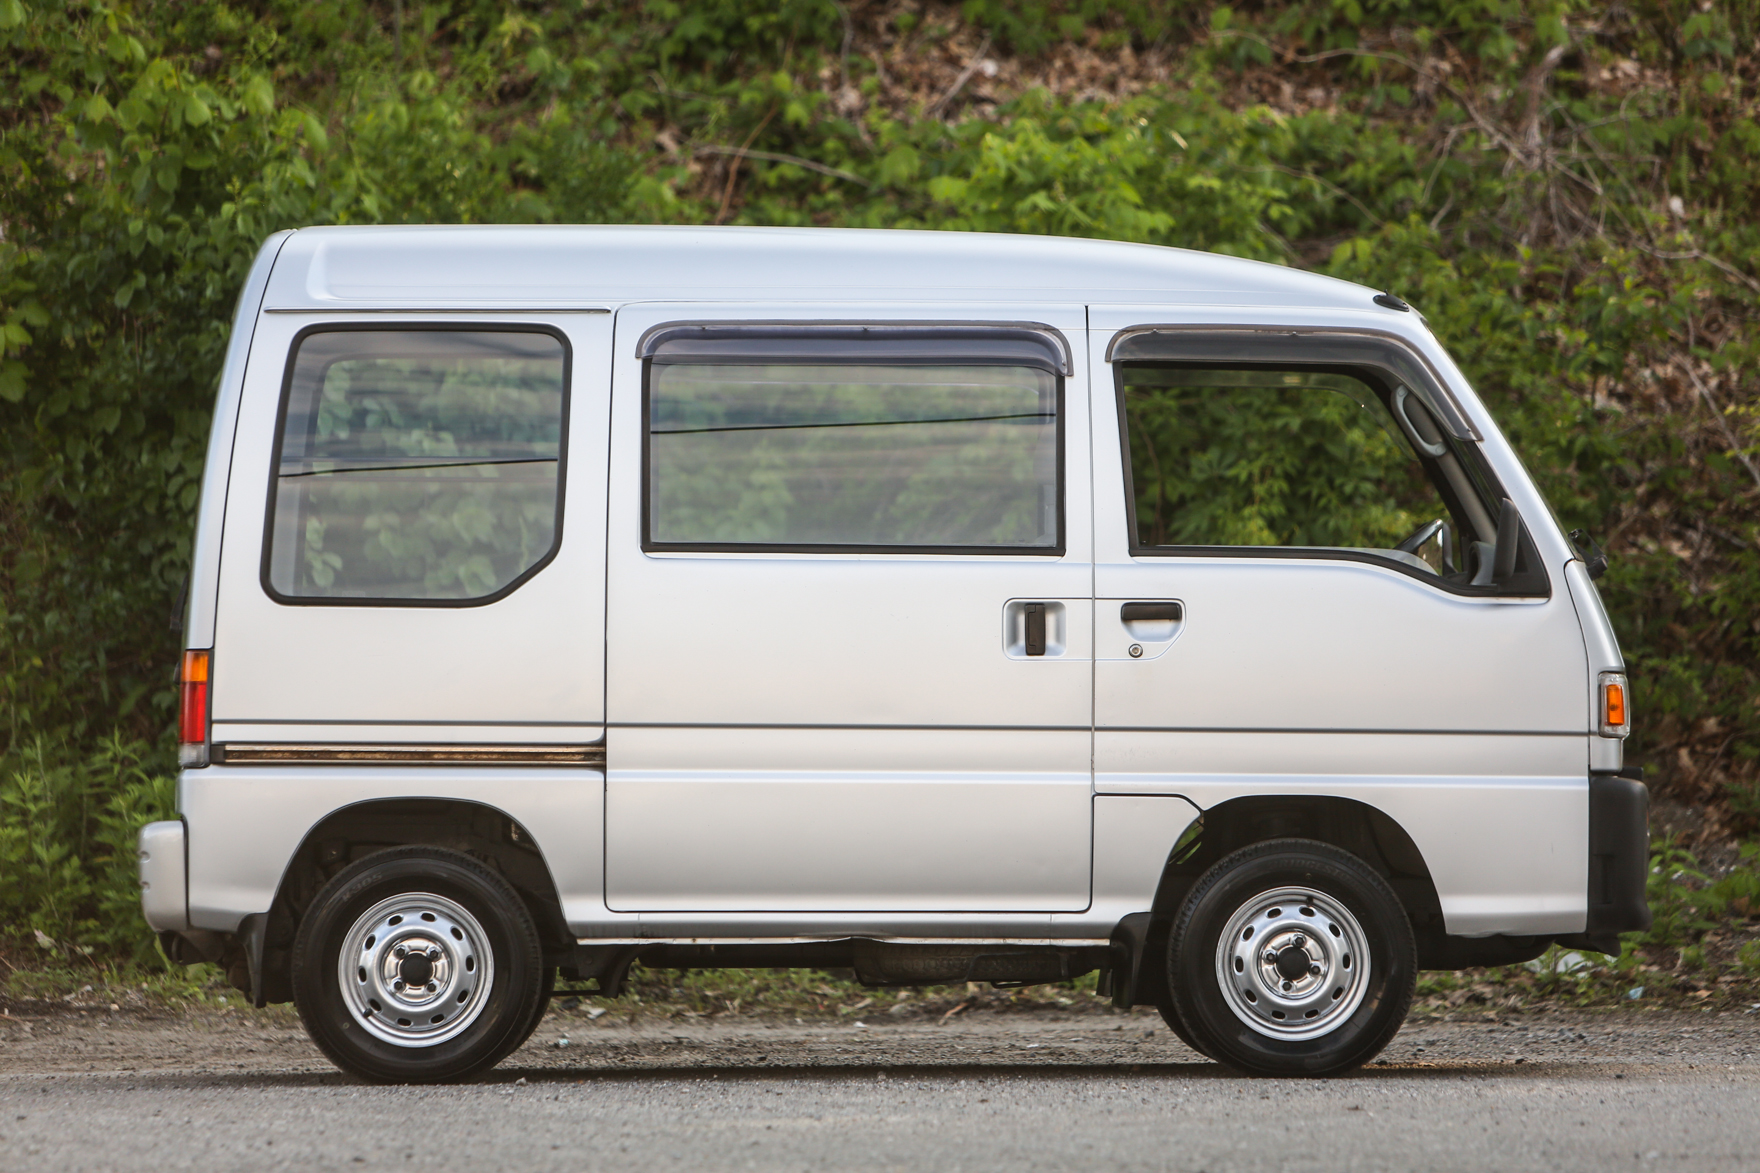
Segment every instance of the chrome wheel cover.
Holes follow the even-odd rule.
[[[402,1047],[430,1047],[451,1039],[466,1029],[483,1011],[494,979],[493,954],[483,927],[467,909],[442,896],[420,892],[399,894],[378,903],[364,913],[347,932],[338,960],[338,979],[345,1003],[356,1022],[368,1033],[385,1042]]]
[[[1319,890],[1282,887],[1259,894],[1242,904],[1228,921],[1216,947],[1216,976],[1226,1004],[1243,1023],[1263,1036],[1283,1041],[1301,1041],[1324,1036],[1347,1021],[1366,996],[1370,971],[1367,938],[1358,921],[1344,905]]]

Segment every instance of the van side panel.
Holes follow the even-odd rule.
[[[1096,770],[1099,791],[1154,792],[1180,795],[1206,810],[1233,799],[1256,796],[1326,796],[1356,800],[1387,814],[1409,834],[1431,872],[1448,932],[1456,935],[1573,933],[1583,931],[1587,910],[1588,836],[1588,779],[1582,768],[1585,738],[1406,735],[1368,738],[1326,733],[1263,733],[1254,736],[1253,765],[1265,772],[1245,773],[1233,735],[1201,732],[1112,733],[1097,739]],[[1409,773],[1412,760],[1433,760],[1436,773]]]
[[[1148,911],[1173,848],[1199,813],[1198,807],[1183,797],[1158,794],[1097,794],[1094,799],[1094,845],[1093,896],[1088,918],[1099,927],[1114,925],[1126,915]]]
[[[1058,767],[1089,756],[1087,730],[960,730],[768,729],[618,728],[609,742],[616,757],[607,802],[609,901],[617,912],[678,911],[682,892],[691,910],[727,913],[759,911],[934,912],[977,910],[1020,912],[1086,906],[1090,865],[1086,842],[1069,851],[1071,827],[1079,831],[1090,799],[1088,772]],[[985,845],[1005,844],[1007,867]],[[816,878],[810,888],[799,884],[803,872]]]
[[[425,606],[370,601],[320,600],[321,604],[277,602],[263,584],[266,513],[276,452],[278,418],[289,352],[301,330],[315,325],[312,314],[263,314],[245,381],[230,477],[214,644],[212,713],[214,742],[400,743],[459,742],[464,725],[472,742],[492,744],[591,743],[603,737],[604,493],[609,396],[611,319],[609,314],[425,317],[416,322],[430,329],[442,324],[481,330],[510,325],[550,327],[566,336],[571,354],[567,449],[555,556],[505,596],[484,604]],[[396,314],[321,317],[320,324],[396,329],[410,320]]]
[[[314,826],[340,808],[380,799],[409,798],[463,800],[496,809],[520,823],[531,835],[549,868],[569,924],[579,924],[604,915],[599,850],[602,834],[603,774],[598,770],[476,767],[471,768],[216,766],[183,772],[179,782],[179,805],[188,827],[190,925],[194,928],[233,932],[245,916],[268,911],[292,857]]]

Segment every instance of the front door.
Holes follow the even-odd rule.
[[[1514,572],[1493,582],[1498,500],[1506,495],[1441,388],[1395,344],[1360,335],[1182,330],[1123,332],[1156,311],[1096,313],[1096,378],[1113,384],[1096,402],[1098,512],[1096,587],[1096,789],[1101,792],[1184,794],[1204,808],[1245,795],[1340,795],[1385,811],[1414,836],[1441,894],[1452,932],[1530,923],[1535,932],[1580,916],[1584,769],[1582,638],[1562,578],[1549,579],[1531,540],[1521,544]],[[1486,842],[1520,843],[1535,867],[1493,873],[1479,862]]]
[[[1090,853],[1090,576],[1085,363],[1081,307],[1011,308],[997,325],[859,308],[691,306],[626,308],[617,319],[609,533],[607,903],[615,911],[788,912],[1045,912],[1079,910],[1088,904]]]

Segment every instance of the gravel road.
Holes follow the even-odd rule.
[[[695,1170],[1150,1170],[1760,1170],[1760,1015],[1729,1012],[1542,1013],[1410,1022],[1377,1065],[1331,1082],[1242,1079],[1184,1049],[1152,1015],[979,1013],[945,1022],[622,1022],[554,1011],[528,1045],[478,1085],[436,1088],[361,1086],[334,1072],[288,1014],[62,1015],[25,1022],[0,1020],[0,1171],[189,1169]]]

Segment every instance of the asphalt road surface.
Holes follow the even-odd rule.
[[[0,1172],[47,1170],[564,1170],[1146,1170],[1760,1170],[1760,1014],[1625,1011],[1410,1022],[1378,1065],[1329,1082],[1242,1079],[1186,1050],[1150,1015],[981,1013],[947,1022],[769,1023],[763,1021],[618,1023],[553,1012],[528,1045],[479,1084],[441,1088],[362,1086],[329,1069],[288,1015],[75,1015],[0,1023]]]

